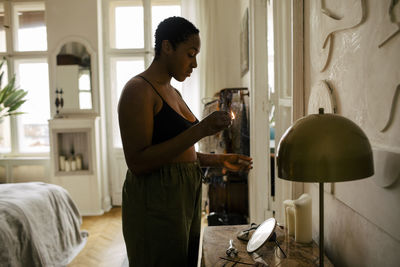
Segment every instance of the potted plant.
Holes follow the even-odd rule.
[[[0,124],[3,118],[7,116],[23,114],[23,112],[18,112],[18,108],[27,100],[23,98],[29,93],[22,89],[18,88],[15,84],[15,76],[14,74],[6,86],[2,87],[2,82],[4,71],[1,71],[0,76]],[[0,65],[0,69],[1,69],[5,61],[4,58]]]

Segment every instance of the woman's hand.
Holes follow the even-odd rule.
[[[199,124],[201,128],[204,137],[212,135],[228,127],[232,124],[232,120],[231,116],[228,112],[224,111],[215,111],[202,120]]]
[[[226,170],[234,172],[244,171],[248,171],[253,168],[252,167],[252,158],[244,155],[236,154],[221,154],[223,167]]]

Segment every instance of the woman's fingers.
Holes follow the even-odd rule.
[[[248,161],[252,161],[252,158],[245,155],[238,154],[238,157],[242,160]]]
[[[238,166],[234,164],[232,164],[227,161],[226,162],[225,160],[224,165],[228,170],[232,171],[236,171],[240,169],[240,166]]]
[[[218,116],[217,118],[220,123],[221,121],[224,127],[225,128],[231,125],[232,123],[232,119],[229,113],[225,111],[215,111],[218,112]]]
[[[239,154],[233,154],[236,159],[235,162],[237,163],[238,167],[241,171],[248,171],[254,167],[252,167],[253,161],[252,163],[252,158],[248,156]]]
[[[251,161],[243,160],[239,159],[238,162],[238,164],[243,166],[247,168],[251,167],[252,166],[252,162]]]
[[[251,158],[247,156],[236,154],[229,154],[231,155],[227,155],[227,157],[225,161],[224,160],[224,165],[228,170],[235,171],[247,171],[251,169],[252,169],[252,158]]]
[[[220,131],[230,126],[231,124],[231,120],[232,120],[228,112],[222,111],[215,111],[207,117],[201,122],[204,126],[206,130],[206,135],[210,135],[215,134]]]

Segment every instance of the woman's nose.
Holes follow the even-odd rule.
[[[193,68],[197,68],[197,60],[195,56],[194,58],[191,65],[192,67]]]

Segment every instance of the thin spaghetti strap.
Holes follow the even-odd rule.
[[[197,122],[198,120],[196,116],[195,116],[189,107],[184,100],[180,92],[175,88],[174,87],[175,90],[183,101],[183,102],[191,113],[192,113],[192,114],[195,118]]]
[[[145,78],[144,76],[138,75],[137,76],[139,77],[146,81],[146,82],[150,84],[150,85],[154,90],[160,97],[165,103],[165,101],[163,97],[162,97],[150,81]]]
[[[159,93],[150,81],[149,81],[144,77],[140,75],[138,75],[136,76],[141,78],[151,85],[151,86],[154,90],[160,97],[164,103],[170,107],[176,114],[177,112],[173,109],[172,109],[169,105]],[[178,94],[182,99],[184,103],[188,109],[192,114],[195,118],[196,119],[195,122],[198,122],[198,120],[197,118],[190,109],[186,103],[183,99],[180,93],[177,89],[175,89]],[[181,117],[183,116],[178,113]],[[184,118],[184,119],[188,120],[185,118]]]

